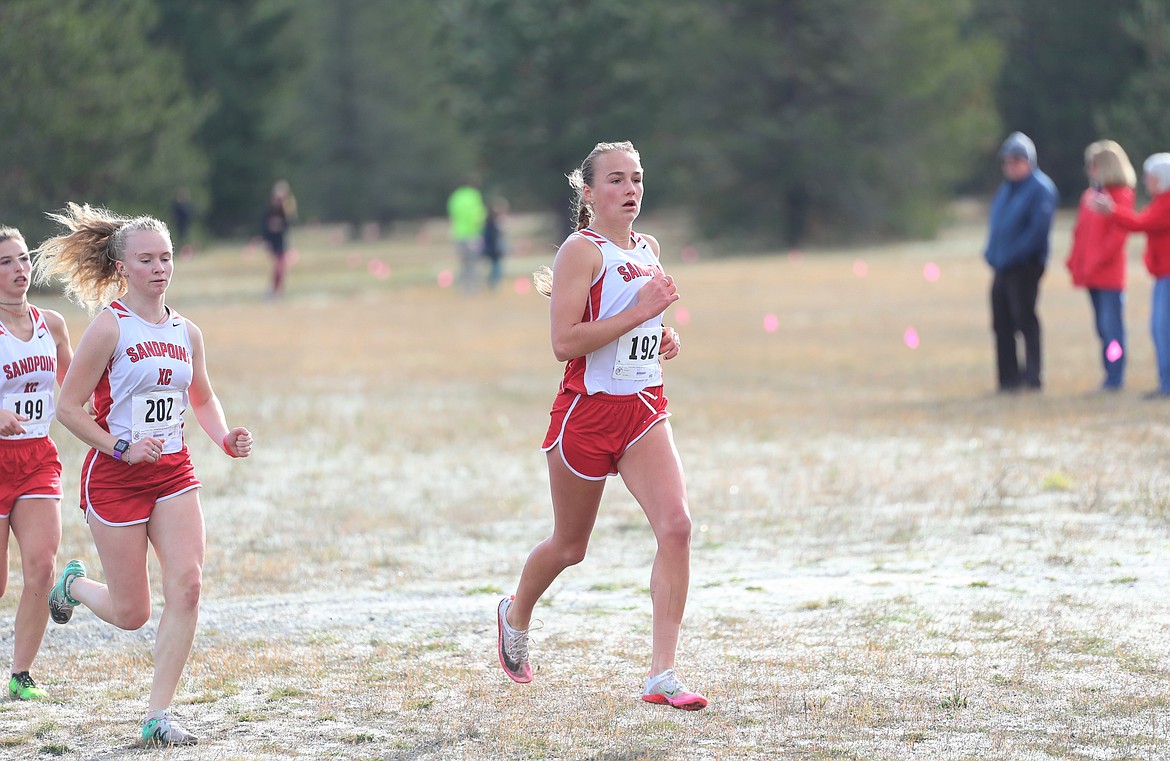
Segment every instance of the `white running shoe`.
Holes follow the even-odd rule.
[[[194,745],[198,743],[198,737],[186,730],[176,723],[169,709],[158,713],[148,714],[141,727],[142,744],[148,746]]]
[[[700,694],[689,692],[678,677],[672,667],[658,674],[646,678],[642,700],[652,703],[666,705],[683,710],[700,710],[708,705],[707,699]]]
[[[518,683],[528,683],[532,681],[532,671],[530,666],[528,649],[529,641],[528,629],[516,630],[507,623],[507,611],[514,600],[514,596],[501,600],[498,607],[498,650],[499,662],[509,678]]]

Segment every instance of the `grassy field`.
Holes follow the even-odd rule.
[[[667,315],[685,339],[684,352],[666,367],[675,434],[687,471],[695,526],[692,587],[679,661],[689,685],[711,698],[709,710],[684,714],[637,700],[649,656],[651,532],[618,480],[610,483],[588,559],[563,575],[537,610],[534,685],[513,686],[496,665],[494,607],[515,582],[526,554],[552,525],[541,441],[560,370],[548,345],[547,302],[523,285],[530,270],[550,261],[557,239],[533,220],[516,220],[517,255],[499,292],[465,295],[437,283],[455,259],[438,222],[382,240],[342,243],[332,230],[297,229],[298,259],[286,300],[263,300],[268,261],[255,246],[220,246],[181,263],[168,301],[205,331],[212,377],[232,423],[251,427],[257,441],[253,459],[229,462],[192,422],[188,432],[203,488],[209,542],[202,622],[175,708],[181,720],[204,739],[196,749],[162,752],[166,758],[593,759],[1154,759],[1170,757],[1170,649],[1167,605],[1170,481],[1165,462],[1170,404],[1141,398],[1156,382],[1147,325],[1149,283],[1133,240],[1128,389],[1117,395],[1093,395],[1102,375],[1087,296],[1070,288],[1062,264],[1068,245],[1067,215],[1060,223],[1039,306],[1045,330],[1046,387],[1042,394],[996,396],[981,218],[973,212],[935,241],[859,249],[716,258],[671,219],[647,219],[640,227],[659,234],[683,298]],[[47,704],[0,703],[0,758],[154,758],[131,747],[149,688],[153,623],[136,633],[115,631],[81,608],[67,627],[51,625],[33,674],[54,696]],[[99,568],[75,498],[82,447],[58,429],[67,478],[62,562],[76,556]],[[0,647],[7,651],[21,578],[14,552],[10,590],[0,603]],[[76,341],[88,320],[72,306],[40,298],[66,313]]]

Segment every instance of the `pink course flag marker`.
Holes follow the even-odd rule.
[[[441,270],[437,276],[437,283],[440,288],[446,288],[451,286],[454,280],[454,274],[449,270]]]
[[[919,334],[914,327],[908,327],[903,334],[903,340],[906,346],[911,349],[917,349],[920,344]]]
[[[387,279],[391,273],[391,268],[378,258],[373,258],[368,262],[367,269],[369,274],[381,280]]]
[[[1117,340],[1113,340],[1108,345],[1105,353],[1106,359],[1110,362],[1116,362],[1122,358],[1124,351]]]
[[[516,293],[522,295],[528,293],[533,287],[531,279],[525,276],[519,276],[514,281],[513,287]]]
[[[674,320],[679,325],[687,325],[690,321],[690,317],[689,310],[684,307],[678,307],[674,313]]]
[[[763,329],[769,333],[773,333],[777,331],[779,326],[779,321],[777,317],[774,313],[767,313],[763,320]]]
[[[923,273],[924,278],[929,282],[937,282],[941,276],[941,271],[938,265],[934,263],[928,263],[924,266]]]
[[[868,266],[866,262],[860,259],[853,262],[852,268],[853,274],[858,277],[865,277],[868,273]]]

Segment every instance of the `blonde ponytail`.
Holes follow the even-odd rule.
[[[536,291],[540,294],[551,299],[553,276],[553,272],[548,266],[543,266],[533,274],[533,281]]]
[[[65,231],[45,241],[38,247],[33,269],[35,282],[46,285],[55,277],[62,280],[67,297],[94,314],[111,301],[124,293],[126,285],[124,276],[118,272],[115,262],[124,259],[129,233],[145,230],[157,232],[171,240],[165,224],[149,216],[131,218],[118,215],[108,210],[70,202],[63,211],[46,215],[64,227]]]

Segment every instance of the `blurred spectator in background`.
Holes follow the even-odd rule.
[[[492,203],[488,209],[483,229],[482,236],[483,256],[489,260],[489,271],[487,281],[489,287],[492,291],[497,287],[502,276],[502,259],[506,253],[507,246],[503,228],[505,216],[508,210],[508,204],[505,199],[497,198]]]
[[[460,287],[466,291],[474,291],[478,285],[477,264],[487,212],[477,179],[469,178],[466,183],[453,191],[448,200],[448,215],[451,227],[451,235],[455,243],[460,270],[459,277]]]
[[[1148,398],[1170,398],[1170,153],[1158,153],[1147,158],[1143,165],[1144,185],[1153,200],[1140,213],[1116,203],[1108,193],[1098,193],[1094,199],[1094,208],[1102,213],[1109,214],[1116,223],[1127,230],[1144,232],[1148,235],[1144,262],[1148,271],[1155,279],[1151,308],[1151,332],[1155,348],[1159,377],[1159,388],[1147,394]]]
[[[990,297],[995,338],[999,391],[1040,390],[1042,386],[1041,361],[1041,328],[1036,312],[1039,284],[1047,263],[1050,232],[1058,197],[1054,183],[1037,166],[1036,151],[1032,140],[1020,132],[1013,132],[1002,144],[999,154],[1005,179],[994,198],[990,212],[988,241],[984,255],[994,274]],[[1023,334],[1025,362],[1021,373],[1017,350],[1017,334]]]
[[[175,237],[174,241],[175,253],[181,256],[185,259],[189,259],[195,252],[189,238],[194,216],[194,207],[189,191],[186,187],[178,187],[172,205]]]
[[[1135,172],[1127,155],[1120,145],[1110,139],[1093,143],[1085,150],[1085,168],[1090,185],[1081,196],[1070,254],[1066,263],[1074,286],[1087,288],[1094,312],[1096,330],[1101,341],[1105,375],[1102,390],[1115,391],[1123,388],[1126,344],[1123,313],[1126,272],[1126,242],[1129,231],[1114,222],[1110,215],[1099,213],[1093,206],[1098,193],[1106,193],[1116,207],[1132,209],[1134,201]]]
[[[270,298],[283,296],[287,264],[286,258],[288,231],[297,214],[296,200],[287,181],[282,179],[277,181],[274,185],[264,209],[261,222],[261,235],[274,259],[273,277]]]

